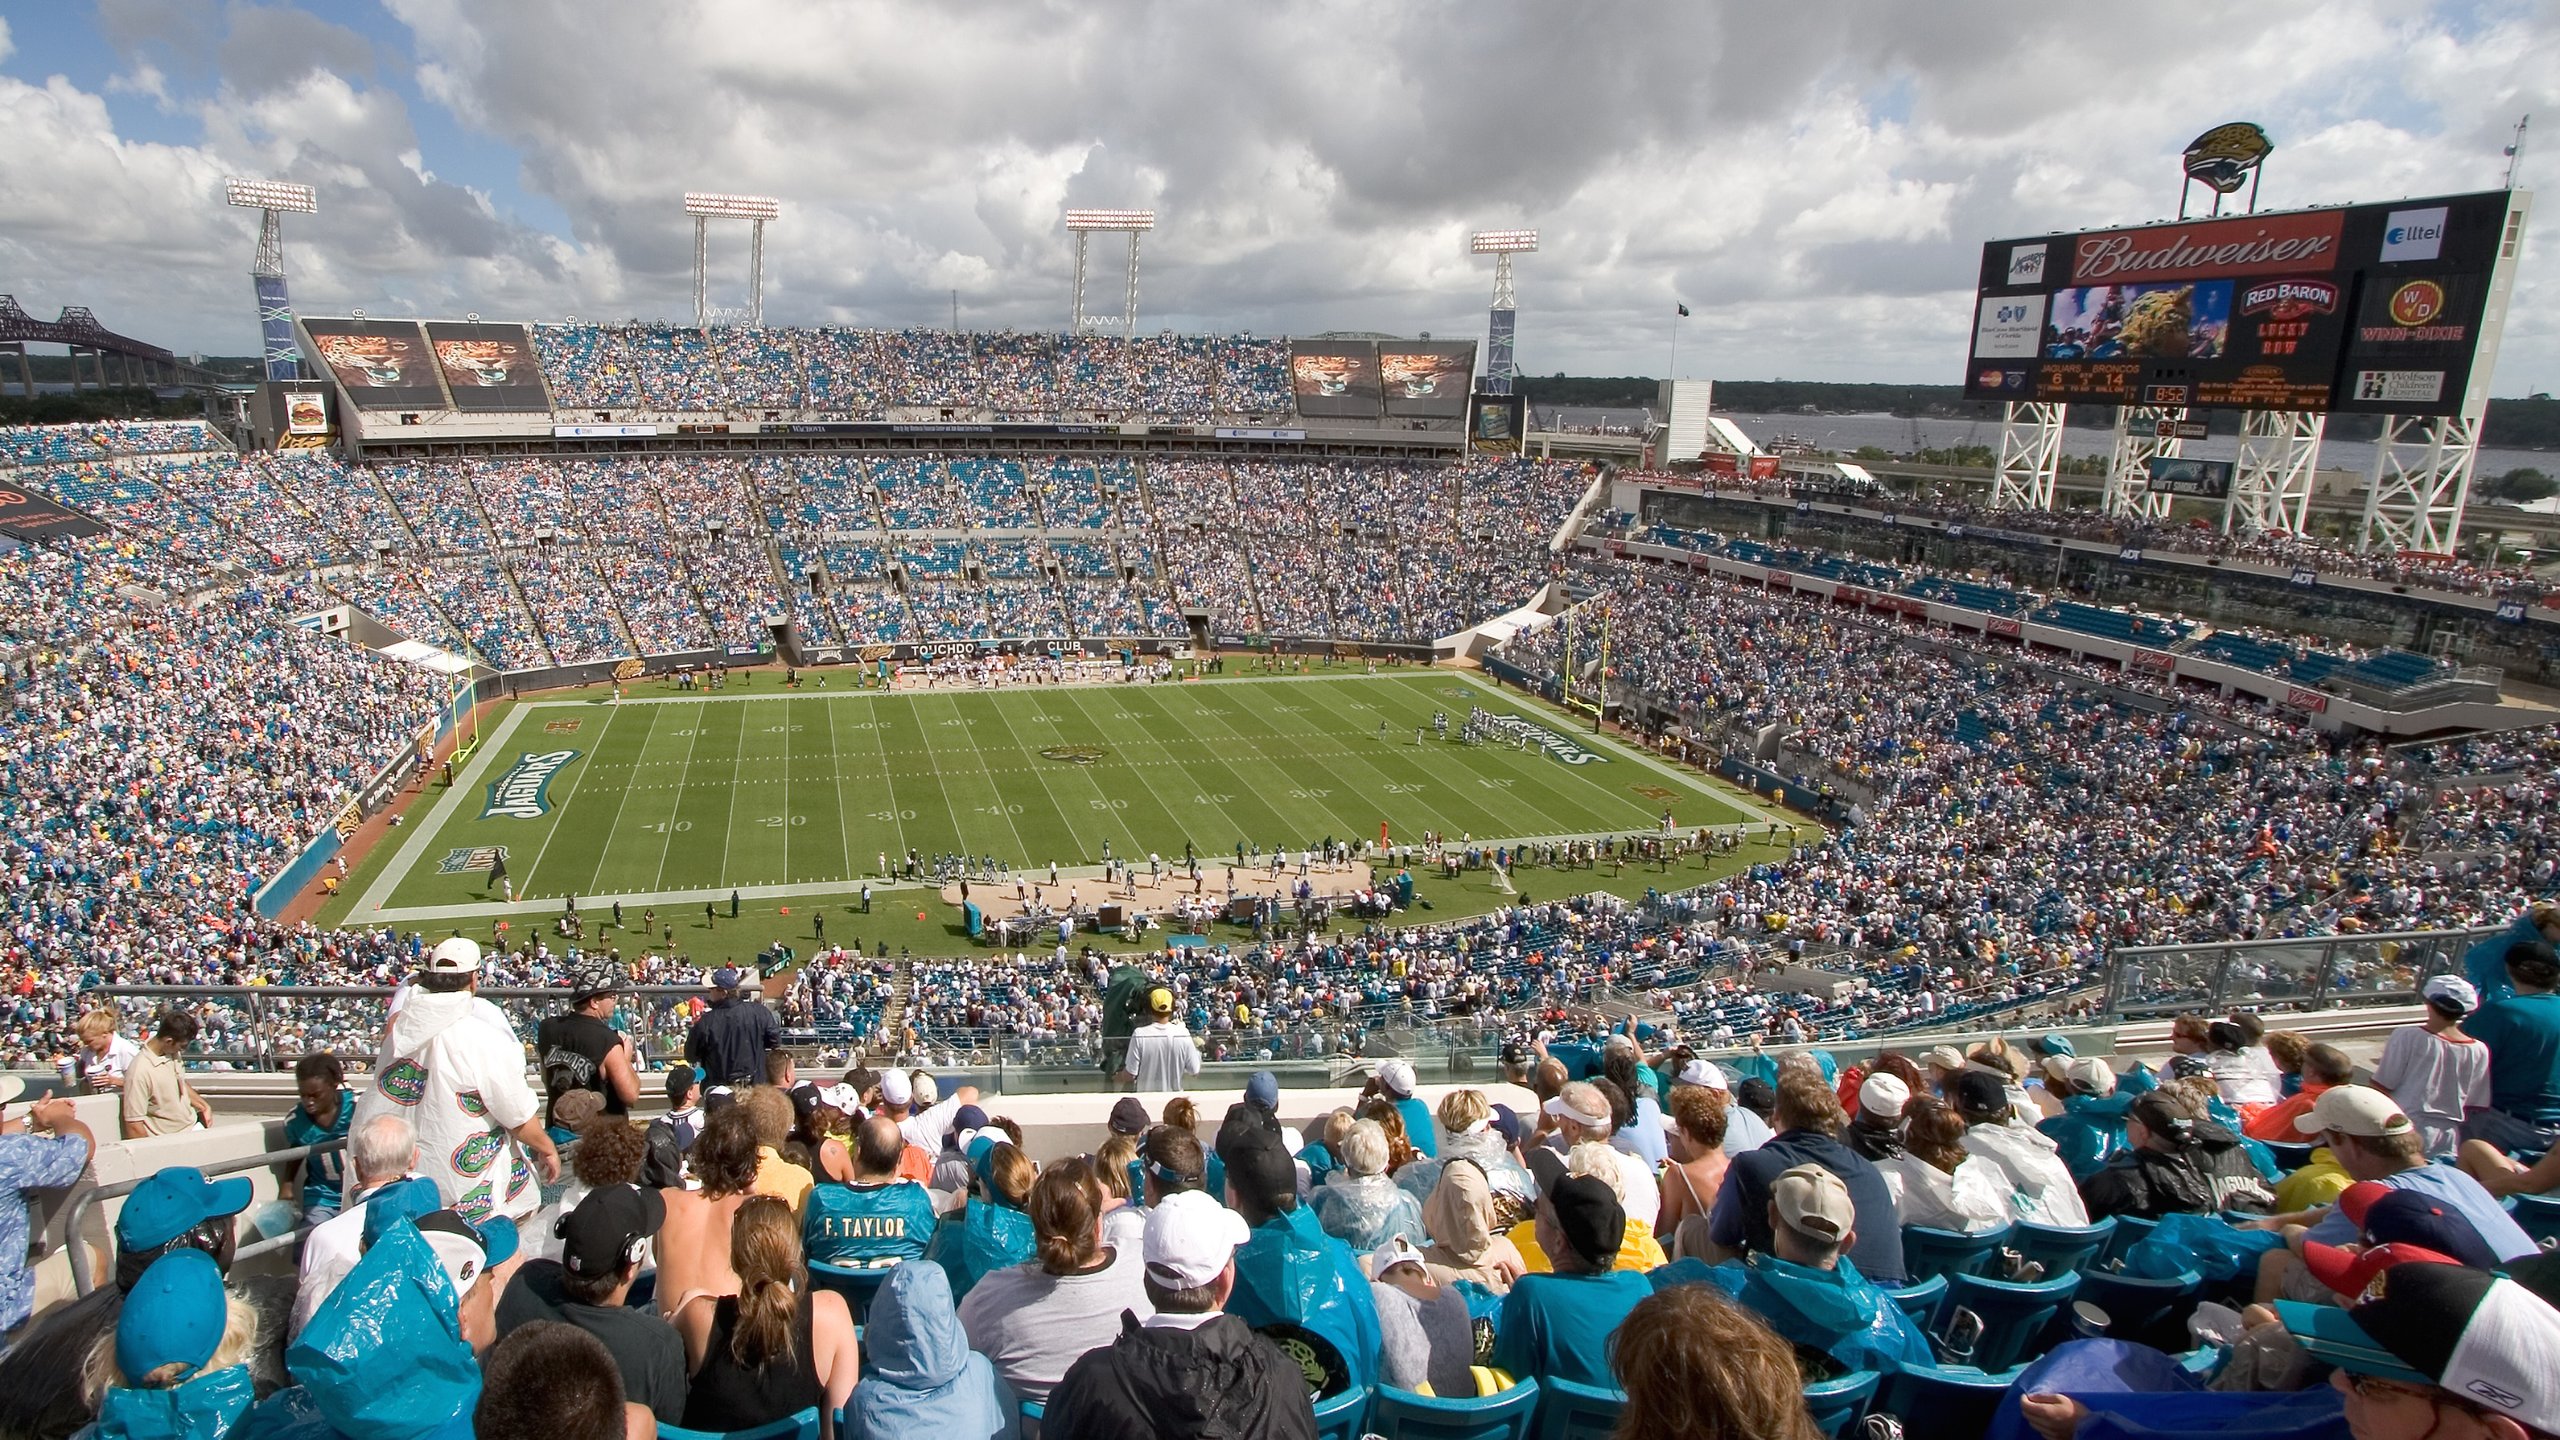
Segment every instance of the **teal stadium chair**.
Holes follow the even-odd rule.
[[[1950,1277],[1950,1290],[1940,1307],[1937,1332],[1943,1334],[1958,1307],[1972,1312],[1984,1322],[1981,1334],[1971,1356],[1948,1356],[1950,1360],[1988,1370],[2006,1369],[2019,1361],[2049,1326],[2060,1309],[2070,1303],[2080,1278],[2076,1273],[2037,1282],[2010,1282],[1977,1275],[1962,1274]]]
[[[1371,1391],[1365,1389],[1349,1389],[1328,1400],[1315,1401],[1314,1416],[1318,1440],[1357,1440],[1363,1432],[1363,1422],[1370,1403]]]
[[[1883,1293],[1893,1300],[1914,1322],[1925,1327],[1933,1319],[1939,1303],[1947,1292],[1948,1282],[1945,1276],[1937,1275],[1916,1283],[1898,1288],[1884,1288]]]
[[[1980,1274],[1991,1264],[1998,1251],[2011,1241],[2012,1226],[1973,1234],[1905,1224],[1901,1234],[1906,1273],[1913,1282],[1941,1275]]]
[[[2099,1258],[2099,1265],[2124,1258],[2135,1245],[2146,1239],[2157,1226],[2158,1221],[2129,1216],[2118,1216],[2114,1233],[2108,1245]]]
[[[1878,1371],[1858,1371],[1803,1386],[1808,1411],[1816,1426],[1826,1436],[1837,1438],[1863,1415],[1876,1396],[1882,1377]]]
[[[816,1440],[821,1432],[819,1411],[812,1407],[766,1425],[750,1429],[725,1432],[697,1431],[660,1422],[655,1430],[659,1440]]]
[[[888,1268],[856,1268],[811,1261],[806,1266],[815,1289],[834,1291],[843,1295],[857,1325],[864,1323],[869,1305],[890,1272]]]
[[[1461,1399],[1426,1396],[1384,1385],[1375,1390],[1369,1421],[1370,1429],[1387,1440],[1530,1440],[1543,1392],[1539,1381],[1532,1377],[1494,1395]]]
[[[1980,1440],[1988,1431],[1997,1405],[2020,1371],[1984,1372],[1973,1367],[1907,1366],[1886,1381],[1878,1408],[1901,1421],[1904,1440]]]
[[[2046,1279],[2092,1267],[2111,1243],[2117,1224],[2112,1216],[2088,1227],[2061,1227],[2040,1225],[2021,1221],[2012,1226],[2013,1238],[2010,1245],[2023,1259],[2043,1265]]]
[[[1545,1393],[1538,1420],[1537,1440],[1611,1440],[1625,1403],[1624,1392],[1613,1388],[1601,1389],[1551,1377],[1541,1382]]]
[[[2118,1340],[2143,1341],[2182,1307],[2189,1306],[2201,1295],[2203,1283],[2199,1273],[2191,1270],[2174,1277],[2155,1279],[2095,1270],[2081,1272],[2074,1299],[2095,1305],[2108,1315],[2107,1336]]]

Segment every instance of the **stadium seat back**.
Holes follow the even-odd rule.
[[[1539,1382],[1531,1377],[1491,1396],[1460,1398],[1426,1396],[1393,1387],[1379,1386],[1374,1393],[1368,1420],[1369,1430],[1389,1440],[1530,1440],[1543,1392]]]
[[[1804,1394],[1808,1411],[1817,1427],[1825,1436],[1838,1437],[1869,1408],[1879,1389],[1882,1377],[1878,1371],[1857,1371],[1804,1386]]]
[[[1988,1267],[1999,1249],[2011,1242],[2012,1226],[1974,1234],[1910,1225],[1902,1226],[1902,1243],[1907,1275],[1916,1280],[1930,1277],[1980,1273]]]
[[[1988,1370],[2005,1369],[2015,1363],[2053,1320],[2057,1311],[2072,1300],[2079,1278],[2075,1273],[2036,1282],[2010,1282],[1977,1275],[1961,1274],[1949,1277],[1950,1289],[1940,1308],[1937,1332],[1944,1334],[1949,1320],[1960,1307],[1982,1318],[1982,1330],[1971,1355],[1948,1358]]]
[[[2099,1258],[2099,1265],[2122,1258],[2137,1244],[2156,1228],[2158,1221],[2129,1216],[2117,1216],[2115,1229],[2107,1246]]]
[[[2043,1265],[2047,1279],[2091,1267],[2110,1245],[2117,1223],[2112,1216],[2087,1227],[2061,1227],[2040,1225],[2021,1221],[2013,1225],[2011,1246],[2025,1260]]]
[[[1900,1420],[1905,1440],[1979,1440],[1988,1432],[1993,1415],[2016,1372],[1986,1372],[1968,1367],[1908,1366],[1885,1383],[1879,1408]]]
[[[1544,1395],[1539,1411],[1536,1440],[1611,1440],[1625,1403],[1624,1391],[1586,1386],[1567,1380],[1551,1378],[1542,1381]]]
[[[1934,1275],[1923,1281],[1897,1288],[1887,1288],[1883,1291],[1915,1322],[1925,1327],[1933,1318],[1938,1306],[1948,1289],[1948,1279],[1942,1275]]]
[[[807,1268],[816,1289],[833,1291],[844,1296],[856,1322],[860,1323],[867,1314],[867,1308],[890,1272],[886,1269],[853,1268],[809,1260]]]
[[[699,1431],[660,1422],[655,1430],[660,1440],[816,1440],[820,1433],[820,1415],[814,1406],[770,1423],[749,1429],[724,1432]]]
[[[1347,1389],[1332,1398],[1315,1401],[1314,1408],[1316,1431],[1321,1440],[1357,1440],[1363,1432],[1363,1423],[1370,1405],[1371,1391],[1364,1389]]]
[[[2074,1298],[2097,1306],[2109,1316],[2105,1333],[2111,1338],[2140,1342],[2181,1307],[2190,1304],[2201,1294],[2203,1282],[2200,1273],[2188,1270],[2175,1277],[2152,1279],[2095,1270],[2081,1272]]]

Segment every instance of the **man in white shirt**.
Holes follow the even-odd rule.
[[[481,948],[466,937],[453,937],[435,946],[408,999],[388,1025],[372,1086],[358,1099],[357,1125],[383,1114],[404,1115],[417,1130],[419,1173],[435,1181],[448,1206],[473,1225],[495,1216],[524,1220],[541,1206],[540,1185],[559,1178],[559,1155],[543,1124],[541,1097],[527,1084],[525,1049],[504,1022],[490,1023],[494,1009],[476,995]]]
[[[937,1099],[921,1110],[914,1108],[919,1096],[915,1086],[918,1078],[930,1084],[930,1077],[919,1077],[907,1071],[894,1069],[882,1073],[879,1088],[883,1114],[895,1121],[907,1143],[923,1151],[929,1157],[938,1154],[951,1127],[951,1116],[963,1105],[975,1103],[980,1094],[974,1086],[958,1086],[950,1097]]]
[[[349,1137],[349,1160],[356,1182],[341,1213],[315,1227],[305,1236],[299,1262],[299,1276],[289,1335],[296,1335],[361,1257],[367,1205],[394,1184],[411,1178],[417,1149],[415,1130],[403,1115],[383,1113],[356,1127]],[[421,1214],[441,1206],[441,1199],[429,1194]]]
[[[1137,1028],[1131,1036],[1124,1065],[1133,1089],[1142,1092],[1175,1092],[1184,1089],[1189,1078],[1201,1070],[1200,1054],[1186,1027],[1173,1016],[1174,1000],[1169,989],[1157,986],[1149,994],[1150,1023]]]
[[[2403,1027],[2392,1032],[2374,1069],[2375,1084],[2391,1096],[2413,1122],[2429,1159],[2457,1153],[2465,1110],[2491,1106],[2488,1048],[2462,1030],[2459,1021],[2480,1007],[2478,993],[2466,979],[2451,975],[2436,975],[2421,987],[2428,1014],[2422,1024]]]

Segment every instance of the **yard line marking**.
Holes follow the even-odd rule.
[[[1183,826],[1182,813],[1173,806],[1142,770],[1137,770],[1138,777],[1177,829]],[[1099,717],[1084,705],[1082,696],[1074,696],[1074,703],[1098,732],[1110,737],[1116,734],[1111,728],[1102,724]],[[1213,804],[1227,824],[1231,834],[1241,839],[1247,833],[1235,824],[1233,817],[1226,812],[1223,806]],[[1138,735],[1150,743],[1156,743],[1133,716],[1130,724],[1138,726]],[[1133,845],[1138,842],[1134,832],[1131,837]],[[1175,838],[1190,839],[1189,835]]]
[[[621,820],[632,790],[640,787],[626,786],[610,827],[607,832],[605,843],[600,847],[598,860],[587,887],[588,892],[594,890],[610,851],[619,840]],[[649,712],[648,723],[649,728],[640,741],[643,750],[653,735],[657,717],[655,711]],[[598,748],[602,747],[602,737],[599,737]]]
[[[686,768],[675,786],[678,792],[675,803],[671,808],[662,837],[661,860],[653,882],[653,889],[664,890],[664,870],[676,831],[676,818],[681,814],[682,793],[690,781],[690,766],[703,726],[702,721],[707,713],[708,701],[696,702],[696,722],[688,739]]]

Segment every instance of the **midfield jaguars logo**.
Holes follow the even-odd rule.
[[[1043,748],[1039,753],[1045,758],[1058,763],[1082,765],[1091,765],[1097,763],[1108,755],[1108,750],[1104,747],[1093,745],[1057,745]]]
[[[447,875],[485,872],[494,862],[508,858],[508,847],[504,846],[454,847],[439,861],[438,872]]]
[[[539,818],[548,811],[547,786],[551,779],[581,754],[575,750],[562,750],[539,754],[525,753],[509,771],[489,784],[487,802],[481,817]]]

